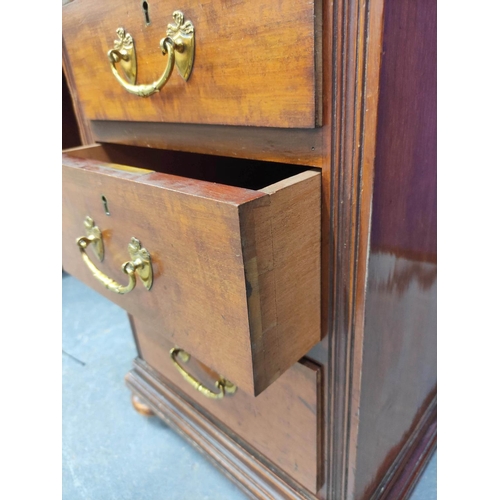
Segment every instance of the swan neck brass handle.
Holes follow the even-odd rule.
[[[170,77],[173,69],[175,59],[174,50],[169,42],[165,39],[163,39],[165,50],[168,54],[168,60],[166,68],[159,79],[150,84],[144,84],[138,85],[132,84],[124,80],[117,71],[115,64],[121,61],[123,56],[118,50],[109,50],[108,55],[110,61],[112,73],[119,82],[128,92],[141,97],[148,97],[157,92],[163,87]]]
[[[184,363],[189,361],[190,355],[185,351],[179,348],[172,348],[170,351],[170,357],[174,365],[186,381],[194,388],[205,396],[212,399],[220,399],[229,394],[234,394],[238,388],[225,378],[220,376],[215,385],[219,392],[215,392],[206,387],[198,380],[184,369],[179,363],[177,359],[178,357]]]
[[[114,280],[106,275],[98,269],[87,254],[86,250],[91,244],[97,257],[101,262],[104,258],[104,250],[102,236],[101,232],[90,217],[87,217],[84,224],[87,230],[87,236],[78,237],[76,241],[77,245],[80,250],[83,260],[95,278],[104,286],[111,291],[122,295],[128,293],[134,289],[136,285],[136,272],[147,290],[150,290],[152,286],[153,276],[150,256],[148,251],[142,247],[140,241],[133,236],[129,244],[128,248],[131,260],[124,263],[121,267],[122,271],[128,276],[129,280],[127,285],[123,285]]]
[[[160,77],[151,84],[136,84],[137,74],[137,62],[134,41],[130,33],[127,33],[123,27],[116,29],[118,39],[114,41],[114,48],[108,51],[108,56],[112,73],[118,81],[128,92],[141,97],[148,97],[159,91],[166,84],[170,77],[175,64],[181,76],[187,81],[193,68],[195,42],[194,33],[194,27],[191,21],[184,22],[184,14],[180,11],[174,11],[173,16],[175,23],[167,26],[166,37],[160,41],[160,47],[163,55],[167,54],[168,58],[166,68]],[[119,62],[125,78],[120,75],[116,66]]]

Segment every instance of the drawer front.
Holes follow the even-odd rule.
[[[63,7],[63,37],[77,96],[87,119],[260,126],[290,128],[312,128],[320,124],[318,109],[320,73],[318,69],[321,43],[314,40],[321,17],[313,0],[303,0],[291,2],[271,2],[264,0],[237,2],[214,0],[207,2],[160,0],[147,0],[150,24],[146,25],[142,0],[96,1],[74,0]],[[121,27],[134,39],[137,67],[137,84],[150,84],[163,75],[168,57],[161,54],[160,41],[165,38],[168,24],[176,25],[171,14],[179,9],[194,27],[195,53],[192,71],[186,82],[175,68],[168,81],[160,91],[144,98],[128,93],[113,75],[107,53],[113,48],[117,29]],[[119,62],[117,68],[122,76]]]
[[[320,275],[319,264],[320,242],[320,173],[311,171],[303,172],[261,189],[254,190],[157,172],[113,166],[103,147],[97,146],[63,154],[63,268],[139,318],[146,318],[157,333],[182,346],[202,362],[228,377],[243,391],[258,395],[320,340]],[[104,260],[100,262],[89,247],[84,251],[101,274],[125,286],[129,280],[120,268],[131,259],[127,249],[132,237],[137,238],[151,256],[153,279],[151,290],[147,290],[138,279],[133,291],[120,295],[104,287],[84,260],[75,240],[87,234],[83,223],[89,215],[102,233]],[[157,165],[188,162],[192,171],[197,160],[206,175],[204,157],[163,151]],[[138,148],[128,148],[138,150],[137,157],[146,158],[152,153]],[[235,164],[232,173],[237,168],[238,160],[224,159]],[[217,165],[211,165],[212,170],[218,172]]]
[[[321,380],[321,369],[315,364],[306,360],[296,363],[277,381],[256,398],[240,391],[220,399],[209,399],[187,383],[171,361],[169,354],[174,345],[151,329],[147,321],[131,318],[140,357],[150,366],[176,386],[187,396],[261,454],[312,492],[316,492],[320,481],[321,461],[321,428],[320,424]],[[182,366],[205,385],[215,391],[214,382],[218,375],[192,357]]]

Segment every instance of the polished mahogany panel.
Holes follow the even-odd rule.
[[[368,272],[363,359],[363,372],[371,375],[362,379],[355,498],[369,498],[389,466],[393,463],[408,437],[434,397],[436,388],[436,147],[436,3],[432,0],[418,2],[389,0],[385,2],[384,47],[381,74],[370,254]]]

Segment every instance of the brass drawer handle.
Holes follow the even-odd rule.
[[[160,41],[160,47],[163,55],[168,54],[167,66],[159,79],[150,84],[136,85],[137,71],[137,64],[134,41],[131,35],[121,27],[116,30],[119,39],[114,41],[114,48],[108,51],[108,55],[112,73],[118,81],[128,92],[141,97],[148,97],[157,92],[166,84],[170,77],[175,63],[181,76],[187,81],[191,73],[194,59],[195,40],[194,35],[194,27],[191,21],[184,22],[184,14],[180,11],[176,11],[172,14],[176,24],[168,24],[166,32],[167,36]],[[119,62],[125,75],[126,81],[118,72],[115,65]]]
[[[220,376],[218,380],[215,382],[215,386],[221,391],[217,393],[206,387],[199,381],[186,371],[178,362],[176,358],[178,357],[183,362],[189,361],[191,355],[179,348],[172,348],[170,351],[170,358],[177,369],[186,381],[205,396],[212,399],[222,399],[226,394],[234,394],[238,388],[225,378]]]
[[[104,258],[104,250],[102,236],[101,232],[90,217],[86,217],[84,224],[87,231],[87,236],[79,237],[76,242],[80,250],[83,260],[92,273],[95,278],[108,289],[119,294],[124,294],[128,293],[134,289],[136,284],[136,272],[147,290],[152,289],[153,275],[150,256],[148,251],[144,248],[142,248],[139,239],[132,237],[128,247],[131,260],[124,263],[121,267],[122,271],[128,276],[129,280],[128,285],[122,285],[107,276],[95,266],[86,253],[86,248],[91,245],[98,259],[102,262]]]

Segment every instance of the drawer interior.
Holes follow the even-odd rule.
[[[198,180],[254,190],[258,190],[312,168],[281,163],[272,163],[260,161],[201,154],[110,144],[103,144],[98,146],[74,149],[65,153],[78,158],[95,160],[117,165],[121,165],[139,168],[172,175],[187,177]]]

